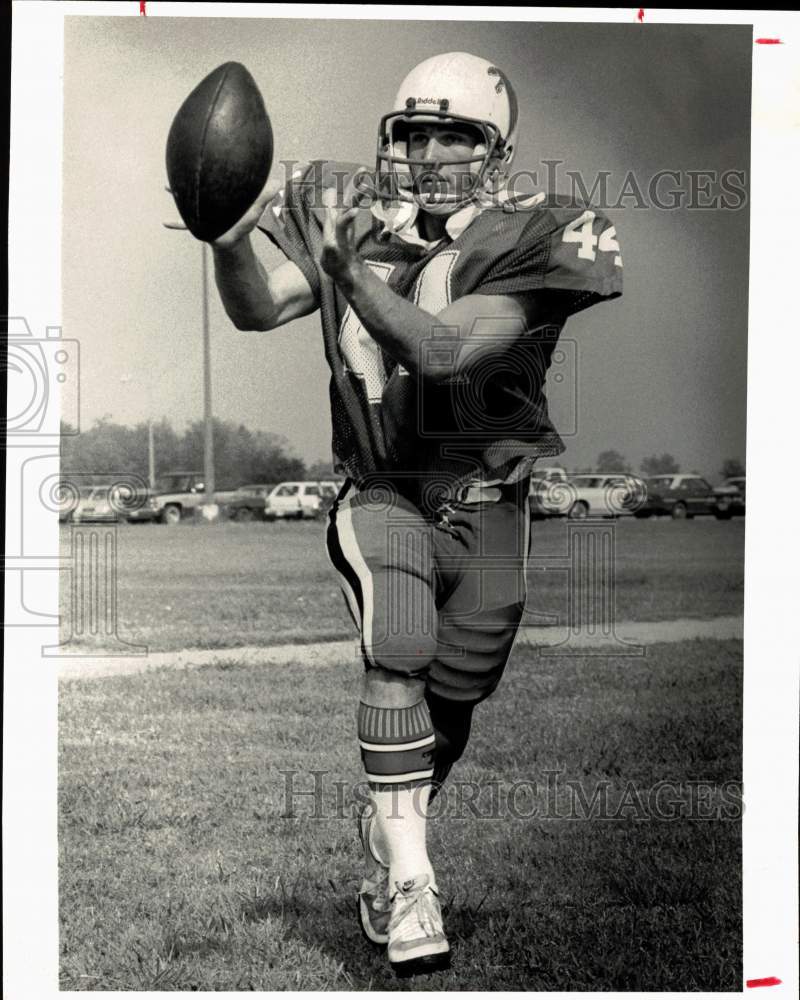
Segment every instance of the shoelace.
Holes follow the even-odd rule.
[[[373,908],[377,910],[385,910],[389,908],[390,902],[388,887],[388,870],[378,867],[371,875],[364,878],[361,889],[359,891],[359,895],[366,896],[374,895]]]
[[[426,886],[403,898],[403,902],[399,904],[389,923],[389,932],[395,931],[409,915],[413,913],[426,936],[432,937],[441,932],[441,919],[437,902],[433,890]]]

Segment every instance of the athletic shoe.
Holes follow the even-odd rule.
[[[392,911],[389,926],[388,957],[391,965],[396,974],[403,977],[449,967],[450,951],[444,932],[437,887],[432,882],[428,875],[420,875],[403,883],[396,882],[396,891],[392,899]]]
[[[364,849],[366,872],[358,896],[358,912],[362,931],[373,944],[386,945],[389,939],[388,929],[391,916],[391,902],[389,894],[389,868],[375,851],[372,844],[372,832],[374,812],[370,804],[361,809],[358,819],[359,836]]]

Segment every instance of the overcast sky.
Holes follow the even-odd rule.
[[[165,185],[164,146],[173,115],[194,84],[219,64],[234,59],[247,65],[260,86],[273,123],[277,158],[329,158],[373,164],[378,118],[389,109],[398,84],[412,65],[438,52],[461,49],[488,58],[505,70],[520,95],[520,136],[515,167],[536,171],[544,182],[543,160],[561,160],[558,189],[570,190],[566,170],[578,171],[589,182],[604,170],[614,199],[631,171],[643,191],[657,171],[681,171],[659,188],[689,190],[687,171],[749,171],[750,27],[532,24],[70,17],[66,21],[63,234],[64,335],[81,340],[82,426],[105,414],[125,424],[166,415],[178,429],[202,415],[200,245],[187,234],[163,230],[161,220],[175,215]],[[607,213],[617,228],[625,264],[623,298],[592,308],[566,324],[565,380],[550,391],[552,411],[568,447],[561,460],[570,467],[591,465],[601,449],[618,448],[636,467],[645,455],[670,451],[683,465],[715,477],[724,458],[745,458],[745,434],[749,210],[635,208],[633,197]],[[308,317],[271,333],[241,333],[227,320],[212,283],[211,313],[214,414],[283,435],[307,461],[330,455],[327,377],[317,316]],[[267,264],[280,259],[259,233]]]

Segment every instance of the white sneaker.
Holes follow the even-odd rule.
[[[388,929],[391,916],[391,902],[389,894],[389,868],[375,851],[372,842],[372,829],[375,811],[368,805],[361,810],[358,820],[359,832],[365,856],[366,873],[358,894],[358,909],[360,925],[365,936],[374,944],[386,945],[389,939]]]
[[[392,908],[388,931],[388,958],[395,973],[402,977],[449,967],[450,949],[445,936],[437,888],[428,875],[420,875],[403,883],[396,882],[396,891],[392,898]]]

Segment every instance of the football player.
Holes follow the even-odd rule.
[[[621,259],[614,229],[600,211],[547,194],[516,198],[508,179],[517,141],[518,109],[513,86],[501,70],[483,58],[457,51],[429,58],[411,71],[379,126],[376,168],[317,161],[297,169],[279,191],[270,183],[246,217],[213,245],[217,286],[229,316],[239,329],[267,331],[319,309],[329,368],[335,466],[347,479],[329,514],[326,545],[358,632],[365,670],[357,717],[358,741],[372,801],[359,820],[367,868],[359,896],[360,919],[367,938],[388,948],[388,960],[399,975],[440,968],[450,960],[436,878],[425,844],[428,805],[467,744],[474,707],[497,688],[524,611],[529,534],[528,483],[534,459],[560,453],[564,446],[548,415],[543,385],[554,347],[569,315],[622,292]],[[257,229],[279,247],[287,259],[267,273],[250,242]]]

